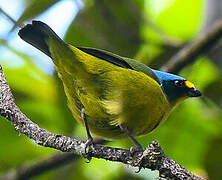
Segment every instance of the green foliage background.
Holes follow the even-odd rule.
[[[204,30],[207,17],[207,4],[205,0],[114,0],[83,0],[84,6],[73,20],[65,36],[65,41],[78,46],[89,46],[107,50],[123,56],[132,57],[154,68],[158,68],[165,63],[182,47],[196,38]],[[205,56],[197,59],[194,64],[186,67],[179,74],[190,80],[204,93],[204,99],[189,99],[175,109],[167,121],[153,133],[137,139],[145,146],[153,140],[158,140],[167,155],[193,172],[210,179],[222,179],[222,132],[222,89],[221,66],[216,65],[213,57]],[[62,85],[56,74],[48,75],[36,66],[31,57],[10,47],[6,41],[1,41],[0,45],[12,51],[24,65],[18,67],[9,65],[14,59],[0,58],[0,63],[3,64],[5,74],[15,97],[18,105],[24,113],[40,126],[52,132],[85,139],[85,130],[75,121],[67,107]],[[84,158],[31,179],[71,179],[80,178],[88,180],[117,179],[155,179],[157,172],[143,170],[138,174],[134,174],[136,170],[118,163],[108,162],[101,160],[93,159],[90,164],[86,164]],[[0,175],[26,164],[38,162],[58,152],[52,149],[38,146],[23,135],[20,136],[9,122],[1,118],[0,123]],[[13,30],[18,31],[17,25],[31,20],[51,7],[60,0],[34,0],[28,1],[20,0],[27,5]],[[109,142],[110,146],[129,148],[133,144],[128,140]],[[34,49],[30,46],[30,52]]]

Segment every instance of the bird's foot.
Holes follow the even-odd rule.
[[[136,173],[139,173],[143,166],[148,162],[148,163],[152,163],[152,166],[155,167],[157,164],[158,160],[162,155],[161,153],[162,151],[158,142],[157,141],[153,141],[145,150],[145,151],[142,152],[142,155],[138,161],[137,164],[139,168],[137,172],[136,170]],[[147,157],[150,160],[148,161],[147,162]],[[150,169],[152,170],[152,168]],[[153,168],[154,169],[156,168]]]
[[[143,155],[144,149],[143,148],[140,144],[138,145],[130,148],[131,157],[132,155],[133,157],[139,155],[137,154],[141,154],[142,157]],[[141,158],[137,164],[139,165],[139,169],[134,173],[139,173],[142,167],[140,166],[141,162],[140,164]]]
[[[84,144],[85,146],[85,158],[86,158],[89,160],[85,163],[90,163],[90,162],[92,158],[89,153],[89,149],[91,145],[94,145],[94,142],[92,137],[89,137]]]
[[[81,111],[81,119],[82,117],[86,130],[88,139],[87,137],[87,139],[85,143],[85,156],[88,160],[87,163],[88,163],[90,162],[92,158],[89,154],[89,147],[94,144],[93,141],[93,139],[90,132],[87,120],[86,114],[84,113],[85,109],[86,108],[82,108]]]

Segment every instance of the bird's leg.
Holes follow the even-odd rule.
[[[85,141],[86,146],[87,146],[93,143],[93,139],[90,132],[88,124],[87,119],[84,112],[85,109],[83,107],[81,110],[81,118],[83,119],[85,128],[86,128],[87,138],[86,143]]]
[[[122,126],[124,125],[119,125],[120,129],[125,133],[126,133],[129,138],[134,142],[138,151],[144,151],[143,147],[142,146],[135,138],[127,128],[127,127]]]
[[[128,129],[129,128],[122,126],[124,125],[119,125],[120,129],[125,133],[126,133],[129,138],[135,143],[136,147],[135,149],[135,147],[131,147],[130,150],[131,154],[134,155],[134,153],[139,152],[144,152],[144,150],[142,146],[136,139]],[[136,170],[136,173],[139,173],[141,169],[141,168],[140,166],[137,172]]]
[[[85,150],[86,156],[84,156],[88,159],[87,163],[88,163],[90,162],[92,158],[88,155],[87,154],[87,149],[89,146],[89,145],[93,144],[93,139],[90,132],[86,116],[84,112],[85,109],[83,107],[81,110],[81,118],[83,119],[85,128],[86,128],[87,135],[87,139],[85,143]]]

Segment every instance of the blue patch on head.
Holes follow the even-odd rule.
[[[169,102],[173,105],[175,105],[178,101],[181,98],[186,96],[186,88],[181,88],[175,85],[175,80],[185,81],[186,79],[177,75],[172,74],[156,70],[153,70],[153,71],[156,75],[157,76],[161,87],[164,93],[168,99]]]
[[[184,78],[173,74],[160,71],[156,70],[153,70],[153,71],[157,76],[161,84],[163,81],[178,80],[186,80]]]

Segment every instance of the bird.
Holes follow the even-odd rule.
[[[38,49],[52,59],[59,77],[63,83],[65,93],[67,97],[68,105],[75,119],[82,124],[86,128],[87,138],[86,144],[94,143],[91,133],[108,140],[114,140],[129,137],[135,144],[139,148],[143,148],[135,137],[147,134],[151,132],[164,122],[175,107],[189,97],[197,97],[201,96],[201,92],[195,88],[194,84],[180,76],[165,72],[153,69],[142,63],[133,59],[120,56],[104,50],[94,48],[73,46],[65,42],[46,24],[40,21],[33,20],[31,24],[28,24],[19,30],[18,34],[21,39]]]

